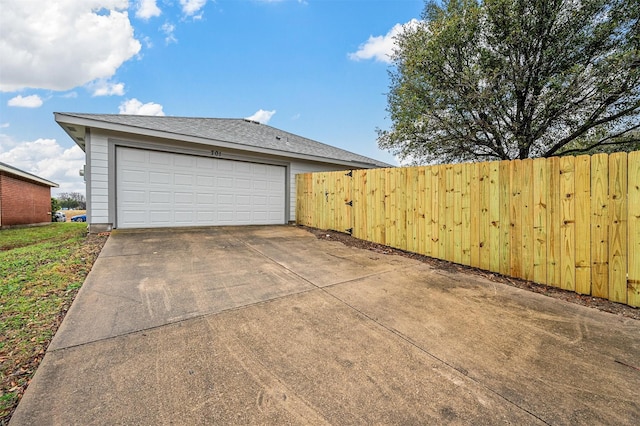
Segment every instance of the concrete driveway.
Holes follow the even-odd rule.
[[[45,356],[10,424],[14,425],[73,424],[401,424],[640,424],[640,322],[465,275],[449,274],[410,259],[357,249],[318,239],[294,226],[129,231],[113,232]]]

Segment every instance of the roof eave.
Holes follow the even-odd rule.
[[[39,177],[12,167],[6,167],[0,164],[0,171],[16,176],[20,177],[27,180],[40,184],[51,187],[58,188],[59,186],[58,184]]]

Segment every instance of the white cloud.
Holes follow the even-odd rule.
[[[85,193],[85,186],[83,178],[79,175],[79,171],[85,163],[85,154],[76,144],[71,148],[65,148],[58,144],[55,139],[38,139],[34,141],[17,143],[2,134],[0,140],[0,161],[58,184],[60,188],[53,188],[51,193],[70,192],[76,192]]]
[[[112,77],[122,64],[139,53],[142,44],[134,38],[134,30],[127,14],[128,0],[67,0],[45,1],[2,0],[2,13],[0,17],[0,27],[3,35],[0,44],[0,56],[2,60],[2,74],[0,78],[0,91],[10,92],[28,88],[38,88],[64,91],[87,83],[96,79]]]
[[[412,28],[418,26],[420,21],[413,19],[405,24],[396,24],[385,36],[370,36],[366,42],[360,45],[357,51],[348,55],[350,59],[355,61],[373,59],[379,62],[391,63],[391,58],[394,52],[395,46],[395,37],[406,28]]]
[[[151,38],[147,36],[146,36],[142,38],[142,40],[147,48],[149,49],[153,47],[153,43]]]
[[[10,127],[10,123],[6,122],[8,123],[0,123],[0,128],[6,128]]]
[[[168,44],[172,43],[177,43],[177,39],[174,35],[175,27],[174,25],[168,22],[165,22],[160,28],[160,29],[165,35],[165,43]]]
[[[268,111],[264,111],[266,110],[259,109],[258,111],[251,116],[250,117],[246,117],[246,119],[259,122],[259,123],[266,124],[269,122],[272,117],[276,112],[276,110]]]
[[[43,102],[41,98],[37,95],[30,95],[25,97],[18,95],[7,102],[8,106],[18,107],[33,108],[37,108],[42,106]]]
[[[146,20],[151,19],[149,18],[160,16],[161,12],[160,8],[156,5],[156,0],[138,0],[138,8],[136,12],[136,17]]]
[[[183,13],[188,16],[193,16],[199,19],[202,15],[195,16],[206,4],[207,0],[180,0],[180,4],[182,8]]]
[[[122,114],[139,115],[160,116],[164,116],[165,114],[163,111],[163,106],[159,104],[151,102],[143,104],[142,102],[135,98],[128,100],[121,103],[119,107],[119,113]]]
[[[101,96],[110,96],[115,95],[120,96],[124,95],[124,83],[115,83],[105,80],[100,79],[89,85],[93,91],[92,96],[96,97]]]
[[[63,98],[77,98],[78,96],[77,92],[73,91],[68,93],[67,93],[61,96]]]

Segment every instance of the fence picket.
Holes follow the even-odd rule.
[[[627,216],[626,200],[627,192],[627,153],[616,153],[609,156],[609,224],[610,228],[609,235],[609,299],[621,303],[626,303],[627,297],[627,260],[626,256],[627,244],[626,220]]]
[[[439,224],[438,245],[439,259],[446,259],[447,257],[446,247],[448,219],[447,200],[448,187],[447,186],[447,170],[445,165],[440,165],[438,175],[439,173],[440,178],[438,182],[439,187],[438,190],[438,210],[439,208],[438,216]]]
[[[462,183],[461,194],[461,248],[462,255],[461,260],[462,265],[470,265],[471,253],[471,232],[470,234],[471,220],[470,204],[471,168],[468,164],[461,164],[461,179]]]
[[[431,246],[430,242],[431,238],[431,222],[432,218],[431,211],[431,173],[429,167],[420,167],[419,176],[419,195],[420,201],[419,206],[422,216],[420,230],[420,252],[428,256],[431,256]]]
[[[595,154],[591,160],[591,213],[592,217],[591,224],[591,281],[592,295],[597,297],[608,298],[608,222],[609,218],[608,209],[608,184],[609,180],[608,175],[608,154]]]
[[[499,165],[499,204],[500,218],[499,222],[500,232],[500,268],[499,272],[504,275],[509,275],[511,267],[511,257],[510,253],[511,245],[510,201],[511,197],[510,176],[510,161],[502,160]]]
[[[582,294],[591,294],[590,249],[591,244],[590,221],[591,217],[590,210],[590,156],[586,155],[582,155],[575,158],[575,233],[576,237],[575,248],[575,291]]]
[[[430,166],[431,176],[431,188],[432,192],[431,199],[431,215],[432,219],[431,234],[431,255],[435,258],[441,258],[439,249],[440,245],[440,218],[439,197],[440,185],[439,166]]]
[[[453,196],[453,227],[452,234],[453,260],[455,263],[462,264],[463,247],[462,244],[462,224],[463,220],[462,215],[462,197],[463,189],[462,164],[455,164],[453,167],[453,184],[451,188]]]
[[[548,194],[548,177],[547,170],[545,166],[546,161],[542,158],[533,159],[533,179],[532,183],[533,195],[532,201],[533,205],[533,279],[537,283],[547,284],[547,216]]]
[[[488,186],[483,186],[489,195],[489,214],[488,218],[489,222],[489,252],[490,261],[489,270],[496,273],[500,272],[500,266],[501,258],[500,254],[502,249],[500,243],[501,236],[500,203],[500,161],[493,161],[489,163]]]
[[[521,221],[522,247],[522,265],[521,269],[522,273],[522,278],[526,280],[533,280],[534,251],[533,234],[533,190],[532,186],[533,164],[533,159],[527,159],[522,161],[522,169],[521,204],[522,208]]]
[[[561,257],[561,288],[567,290],[575,290],[575,179],[575,157],[560,157],[560,171],[561,175],[560,182],[561,210],[561,242],[562,246],[560,255]]]
[[[469,209],[468,213],[470,222],[469,225],[470,251],[469,262],[470,266],[480,268],[480,224],[483,223],[487,224],[486,229],[488,229],[488,220],[482,221],[481,217],[482,213],[481,208],[481,175],[481,163],[471,163],[468,170],[469,176]],[[488,217],[488,208],[486,214]]]
[[[561,250],[561,240],[560,236],[561,222],[560,195],[560,159],[557,157],[551,157],[547,163],[549,180],[548,209],[548,231],[547,257],[548,261],[547,274],[547,284],[556,287],[560,287],[561,279],[561,262],[560,258]]]

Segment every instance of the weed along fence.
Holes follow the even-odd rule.
[[[640,151],[629,153],[605,154],[477,163],[303,174],[297,176],[297,222],[302,225],[351,233],[354,237],[433,257],[635,306],[640,306]]]

